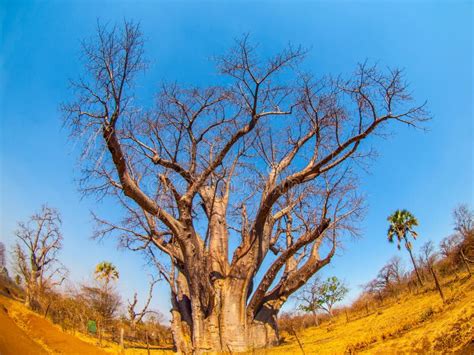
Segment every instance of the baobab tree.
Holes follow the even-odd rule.
[[[64,280],[67,272],[65,268],[59,261],[57,256],[62,246],[63,237],[61,231],[61,217],[59,213],[56,209],[43,205],[40,212],[36,213],[26,222],[19,222],[15,235],[19,240],[15,245],[13,252],[16,271],[20,274],[25,284],[25,304],[30,307],[39,307],[42,296],[47,289],[61,284]]]
[[[417,234],[413,227],[418,226],[418,221],[410,211],[403,209],[405,210],[397,210],[391,215],[387,218],[390,224],[387,234],[388,240],[391,244],[394,242],[396,237],[397,243],[397,247],[400,251],[402,240],[405,244],[405,247],[409,254],[418,280],[421,286],[423,286],[423,283],[413,255],[412,248],[412,243],[408,238],[410,234],[415,240],[417,238]]]
[[[145,67],[142,36],[137,25],[126,22],[122,28],[106,28],[99,26],[97,36],[83,44],[85,71],[80,79],[74,82],[75,98],[63,106],[72,133],[84,147],[82,190],[103,197],[109,195],[123,206],[123,220],[112,221],[107,218],[98,218],[100,235],[115,234],[123,245],[136,251],[153,246],[161,260],[160,274],[171,285],[172,327],[176,347],[183,353],[210,351],[238,351],[275,344],[279,339],[276,318],[283,303],[313,275],[330,262],[342,237],[357,231],[354,224],[361,214],[362,200],[357,193],[355,161],[363,162],[372,151],[364,142],[381,133],[393,122],[416,127],[428,117],[422,105],[413,104],[400,70],[380,70],[367,64],[360,65],[348,79],[327,77],[318,79],[297,69],[306,54],[302,48],[290,46],[267,60],[259,59],[255,48],[245,36],[226,54],[216,61],[222,80],[219,85],[199,87],[162,84],[153,106],[138,107],[133,85]]]

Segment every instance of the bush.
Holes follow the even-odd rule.
[[[434,314],[434,311],[432,307],[431,306],[429,307],[423,311],[423,312],[420,316],[419,322],[424,322],[432,318]]]

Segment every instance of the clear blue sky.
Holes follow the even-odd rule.
[[[46,202],[63,213],[65,239],[62,260],[70,268],[73,281],[86,281],[97,262],[106,259],[117,265],[121,274],[119,288],[126,299],[136,290],[143,296],[146,292],[148,272],[137,254],[117,250],[113,239],[100,243],[90,239],[92,228],[90,209],[105,215],[114,211],[107,202],[100,204],[91,199],[82,199],[77,190],[77,156],[79,148],[68,140],[68,133],[62,126],[58,105],[69,98],[68,79],[76,77],[79,71],[79,40],[92,35],[97,21],[121,22],[124,18],[140,21],[146,40],[146,53],[151,62],[151,68],[140,82],[145,99],[149,99],[161,80],[206,84],[216,79],[210,57],[222,53],[236,37],[249,32],[264,50],[277,50],[290,41],[311,48],[306,64],[317,74],[350,72],[358,61],[369,59],[381,64],[405,68],[414,95],[420,100],[427,100],[434,118],[429,124],[430,132],[424,133],[406,128],[397,129],[397,134],[387,140],[377,140],[379,157],[372,165],[369,174],[362,176],[362,189],[367,195],[368,212],[362,224],[362,238],[348,242],[324,273],[344,278],[352,288],[351,299],[359,291],[358,285],[368,281],[391,256],[398,254],[409,264],[405,254],[386,242],[386,216],[397,208],[409,208],[420,220],[420,239],[415,248],[428,238],[437,242],[452,231],[451,211],[460,202],[473,203],[473,5],[471,1],[430,2],[426,1],[318,2],[257,2],[181,1],[177,2],[143,1],[46,1],[30,2],[1,0],[0,5],[0,150],[0,239],[11,247],[16,222],[26,218]],[[166,314],[169,307],[167,290],[162,286],[156,293],[154,304]]]

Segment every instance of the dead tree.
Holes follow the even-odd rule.
[[[8,275],[8,273],[6,267],[7,262],[6,259],[6,251],[5,246],[1,241],[0,244],[0,274],[3,275]]]
[[[471,210],[467,204],[461,204],[455,208],[453,212],[454,224],[454,229],[458,232],[465,238],[467,238],[469,234],[473,232],[474,228],[474,211]]]
[[[434,279],[435,285],[439,293],[444,304],[446,302],[445,297],[443,292],[437,275],[434,269],[434,265],[437,259],[438,255],[434,249],[433,241],[429,241],[421,246],[421,254],[420,258],[425,266],[428,270]]]
[[[462,241],[457,248],[458,257],[462,262],[465,266],[470,278],[472,274],[469,263],[474,263],[474,212],[465,204],[460,204],[453,212],[454,222],[455,226],[455,230],[461,234],[463,240]]]
[[[370,295],[375,299],[379,299],[377,300],[382,304],[383,304],[385,288],[385,283],[381,282],[380,278],[378,277],[377,277],[366,284],[361,286],[363,287],[364,292]]]
[[[396,293],[397,289],[401,283],[403,276],[403,270],[400,257],[392,257],[382,268],[379,272],[376,280],[379,282],[380,286],[385,292],[392,293]]]
[[[136,309],[138,302],[138,297],[136,291],[134,294],[133,299],[128,301],[127,312],[128,313],[131,327],[134,330],[139,323],[143,320],[144,316],[148,314],[154,312],[148,309],[153,295],[153,291],[155,284],[160,280],[156,279],[152,279],[149,288],[148,297],[143,307],[139,310]]]
[[[67,271],[56,257],[62,246],[61,219],[59,212],[53,208],[44,205],[39,213],[34,214],[27,222],[19,222],[15,235],[19,240],[16,244],[13,251],[16,270],[22,277],[25,284],[25,304],[32,308],[40,307],[41,298],[46,290],[61,284],[65,279]]]
[[[300,303],[298,307],[302,311],[311,313],[313,317],[314,323],[317,327],[319,325],[318,312],[321,308],[319,302],[319,290],[321,283],[320,279],[317,274],[312,280],[305,284],[297,293],[296,298]]]
[[[393,281],[398,285],[401,283],[404,277],[405,273],[402,261],[398,256],[394,256],[396,257],[392,257],[386,265]]]
[[[462,242],[463,241],[463,237],[462,235],[458,233],[454,233],[442,239],[439,245],[440,250],[440,254],[441,252],[443,258],[448,259],[452,259],[454,254],[459,250],[457,250],[459,246]]]
[[[317,79],[296,69],[306,53],[300,48],[290,47],[265,61],[258,59],[256,49],[245,37],[217,62],[225,83],[206,87],[190,87],[162,84],[155,105],[146,108],[134,106],[134,82],[145,67],[142,38],[138,26],[126,22],[123,28],[99,28],[97,38],[84,43],[85,72],[82,79],[75,81],[76,97],[63,107],[71,130],[84,147],[84,177],[81,186],[85,192],[111,196],[124,207],[123,221],[98,220],[102,225],[99,235],[115,234],[125,246],[138,251],[151,246],[161,253],[162,271],[171,287],[172,327],[176,346],[181,352],[238,351],[275,344],[278,340],[276,317],[283,303],[313,275],[331,261],[341,237],[355,232],[354,223],[360,216],[363,202],[356,192],[357,182],[354,162],[363,163],[371,152],[364,143],[394,122],[414,126],[428,118],[422,106],[412,104],[400,70],[381,71],[364,63],[348,79],[328,77]]]

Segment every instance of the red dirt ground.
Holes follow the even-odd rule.
[[[0,355],[39,355],[51,353],[74,354],[95,354],[99,355],[108,353],[68,333],[64,332],[58,327],[54,325],[48,320],[28,310],[21,304],[4,297],[0,295]]]

